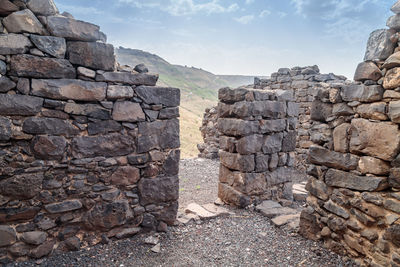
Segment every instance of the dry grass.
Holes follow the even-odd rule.
[[[181,158],[192,158],[197,157],[199,152],[196,145],[203,142],[201,134],[199,129],[202,123],[203,115],[206,108],[215,106],[217,102],[202,98],[197,96],[182,94],[182,99],[180,109],[180,120],[181,142]]]

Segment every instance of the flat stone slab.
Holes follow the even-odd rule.
[[[300,213],[296,213],[298,214],[294,214],[284,215],[278,216],[272,219],[272,221],[274,225],[279,227],[287,224],[291,222],[296,220],[300,220]]]
[[[222,216],[233,215],[234,213],[229,211],[229,210],[220,206],[218,206],[212,203],[207,204],[203,205],[202,205],[205,209],[212,213],[216,214],[218,216]]]
[[[256,211],[260,212],[260,213],[269,218],[273,218],[277,216],[284,215],[296,214],[298,212],[297,211],[291,208],[286,207],[282,207],[279,203],[272,201],[268,200],[263,202],[255,207]]]
[[[294,199],[297,201],[305,201],[307,197],[308,193],[306,189],[305,188],[306,182],[303,182],[299,184],[293,184],[292,190]]]
[[[218,215],[207,210],[200,205],[196,203],[190,203],[185,210],[185,213],[191,213],[197,215],[202,219],[209,219],[217,217]]]

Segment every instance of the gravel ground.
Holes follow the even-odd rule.
[[[171,227],[168,233],[139,235],[132,238],[118,241],[105,245],[100,245],[78,252],[73,252],[60,255],[55,254],[38,262],[28,262],[15,264],[14,266],[119,266],[236,266],[326,266],[354,266],[350,261],[346,261],[335,254],[323,249],[321,244],[307,240],[285,229],[279,229],[273,226],[267,218],[251,210],[238,210],[234,208],[229,208],[235,215],[213,219],[184,226]],[[217,184],[218,162],[213,161],[192,159],[194,160],[183,160],[181,166],[181,186],[186,190],[181,190],[181,200],[183,205],[194,201],[200,204],[212,202],[216,197],[216,189],[213,185]],[[160,239],[161,249],[160,253],[155,253],[150,250],[153,246],[144,244],[144,239],[150,235],[158,235]]]

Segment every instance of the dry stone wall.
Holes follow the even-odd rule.
[[[9,1],[5,0],[0,3],[1,28],[0,41],[0,254],[0,262],[42,257],[56,250],[62,251],[75,250],[114,238],[124,238],[146,230],[163,230],[175,221],[178,205],[178,169],[180,153],[178,110],[180,99],[180,89],[156,87],[158,75],[148,73],[142,65],[134,70],[126,66],[121,67],[116,64],[112,45],[105,43],[106,37],[96,25],[76,20],[67,14],[60,15],[52,0]]]
[[[400,0],[391,9],[397,14],[389,18],[387,25],[391,28],[374,31],[369,38],[365,60],[358,65],[354,79],[354,83],[319,91],[311,109],[312,125],[326,131],[326,139],[316,143],[309,149],[309,161],[311,165],[308,171],[310,178],[306,187],[309,192],[307,200],[308,207],[301,214],[300,230],[303,235],[312,239],[322,239],[327,247],[340,254],[347,254],[357,259],[361,266],[400,266],[400,129],[400,64],[399,39],[400,21]]]
[[[218,111],[219,115],[218,124],[218,129],[220,133],[220,151],[219,198],[225,202],[241,207],[245,207],[252,203],[256,204],[267,199],[283,199],[292,200],[292,180],[294,168],[296,141],[296,124],[298,113],[298,105],[293,102],[294,96],[293,90],[259,90],[242,88],[234,89],[224,88],[219,90],[219,98]]]
[[[218,111],[216,106],[212,108],[206,108],[203,118],[202,125],[200,128],[204,143],[198,144],[197,147],[200,153],[199,153],[198,157],[202,158],[213,159],[219,159],[219,133],[217,125],[218,117]]]

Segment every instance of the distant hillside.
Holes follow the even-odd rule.
[[[197,68],[170,64],[165,60],[158,56],[141,50],[121,48],[120,46],[116,51],[117,58],[119,63],[134,66],[143,62],[148,67],[151,72],[160,74],[159,85],[163,85],[180,88],[185,92],[194,94],[198,96],[206,98],[210,100],[216,100],[217,94],[217,90],[223,87],[238,87],[244,85],[252,84],[254,80],[254,76],[226,75],[214,75],[213,73]]]
[[[201,126],[204,110],[217,104],[217,97],[218,89],[228,86],[234,88],[244,85],[253,84],[254,80],[254,76],[227,75],[215,75],[207,71],[197,68],[170,64],[165,60],[158,56],[144,51],[133,49],[128,49],[120,47],[115,50],[118,62],[123,65],[127,65],[134,66],[143,62],[148,67],[150,72],[154,73],[158,73],[160,77],[157,85],[162,86],[176,87],[181,89],[180,123],[181,125],[181,142],[182,158],[196,157],[198,153],[196,145],[202,142],[201,134],[198,128]]]

